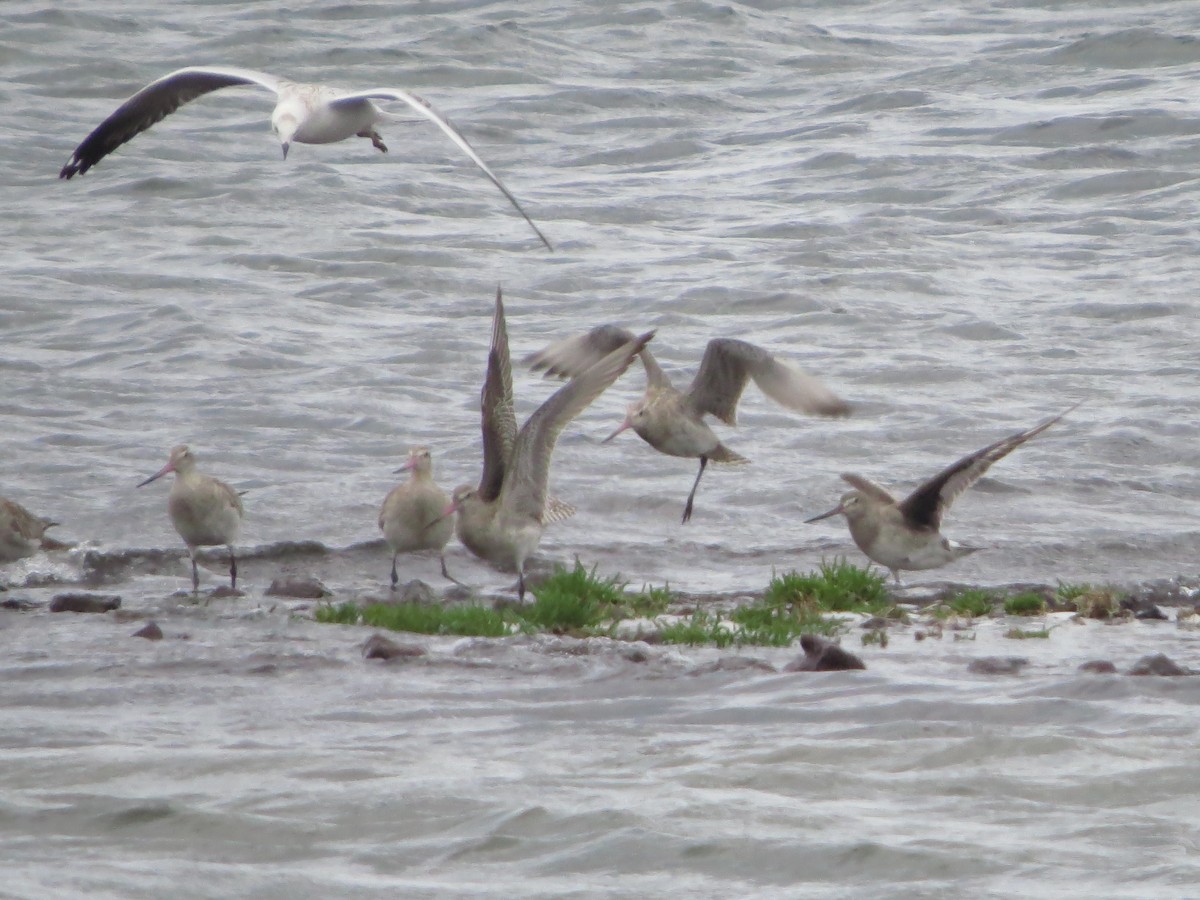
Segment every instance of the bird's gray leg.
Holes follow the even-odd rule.
[[[440,554],[439,557],[441,565],[441,573],[446,579],[459,586],[464,586],[462,582],[459,581],[449,574],[445,561],[444,554]]]
[[[898,569],[893,568],[891,571],[896,585],[900,585],[901,581]]]
[[[518,595],[520,600],[524,600],[525,590],[525,584],[523,570],[523,565],[522,568],[518,570]]]
[[[682,518],[682,523],[687,523],[691,518],[693,509],[694,497],[702,476],[705,470],[708,460],[706,456],[701,456],[699,470],[691,491],[688,496]]]
[[[236,557],[232,545],[227,545],[230,557],[230,566],[231,590],[236,590],[237,570],[237,566]]]
[[[391,576],[391,589],[395,590],[398,583],[398,577],[396,565],[397,554],[394,554],[392,559]]]
[[[196,560],[193,549],[189,547],[189,554],[192,564],[193,586],[193,593],[197,594],[199,590],[199,585],[198,570]]]
[[[357,136],[367,138],[371,140],[374,147],[385,153],[389,150],[384,143],[380,134],[374,128],[368,128],[357,133]]]

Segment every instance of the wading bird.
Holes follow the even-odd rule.
[[[604,442],[630,428],[659,452],[673,456],[699,459],[699,470],[683,510],[682,522],[687,523],[692,515],[695,493],[708,463],[745,464],[748,460],[725,446],[703,418],[708,413],[730,425],[736,425],[737,405],[748,381],[752,378],[764,394],[786,408],[811,414],[838,416],[849,414],[849,406],[815,378],[774,358],[768,351],[742,340],[719,338],[709,341],[698,372],[685,393],[675,388],[647,349],[640,353],[648,382],[643,400],[629,406],[625,420]],[[613,325],[601,325],[583,335],[561,341],[527,357],[524,362],[536,370],[544,369],[547,376],[570,377],[633,337],[631,332]]]

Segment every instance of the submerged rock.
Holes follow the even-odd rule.
[[[784,672],[820,671],[866,670],[866,666],[860,658],[827,639],[811,634],[801,635],[800,642],[805,655],[784,667]]]
[[[413,579],[403,585],[399,592],[399,602],[410,604],[431,605],[438,601],[431,586],[418,579]]]
[[[1100,674],[1115,674],[1117,671],[1115,664],[1107,660],[1093,660],[1083,663],[1078,667],[1079,671]]]
[[[142,638],[153,641],[162,640],[164,636],[162,630],[154,621],[150,621],[140,629],[132,634],[132,636]]]
[[[427,651],[422,647],[410,644],[401,644],[381,634],[374,634],[362,645],[362,651],[364,658],[389,660],[395,658],[412,658],[426,655]]]
[[[1145,656],[1138,660],[1129,671],[1129,675],[1141,676],[1146,675],[1169,676],[1180,676],[1196,674],[1191,670],[1180,666],[1164,654],[1159,653]]]
[[[968,671],[976,674],[993,675],[1017,675],[1024,666],[1028,665],[1029,659],[1020,657],[1006,657],[990,656],[972,660],[968,665]]]
[[[269,596],[278,596],[302,599],[320,599],[327,596],[331,596],[332,592],[327,589],[320,580],[312,576],[280,576],[273,580],[265,593]]]
[[[1127,596],[1120,601],[1120,609],[1133,614],[1135,619],[1144,620],[1167,620],[1168,616],[1151,600],[1143,597]]]
[[[44,604],[27,598],[17,597],[11,597],[0,601],[0,608],[25,611],[33,609]]]
[[[53,596],[48,609],[52,612],[102,613],[119,608],[122,602],[120,596],[107,594],[97,594],[85,592],[70,592]]]

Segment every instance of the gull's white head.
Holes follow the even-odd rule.
[[[289,147],[296,133],[299,129],[301,118],[294,109],[287,105],[281,104],[273,112],[271,121],[272,129],[281,143],[283,158],[287,158]]]

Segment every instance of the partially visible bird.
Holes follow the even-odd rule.
[[[478,488],[466,485],[456,488],[446,514],[457,511],[457,536],[471,552],[495,566],[518,573],[518,593],[523,599],[525,591],[524,566],[537,547],[545,525],[557,516],[555,504],[547,498],[547,485],[552,454],[560,431],[626,370],[653,336],[652,332],[628,339],[587,366],[582,366],[572,379],[549,398],[530,417],[518,432],[515,417],[509,349],[501,292],[497,290],[491,346],[482,397],[483,470]]]
[[[382,122],[403,120],[379,108],[373,100],[400,101],[434,124],[477,165],[528,223],[548,250],[554,248],[511,193],[453,125],[421,97],[399,88],[375,88],[350,93],[322,85],[293,82],[262,72],[237,67],[217,66],[190,66],[158,78],[129,98],[85,138],[59,173],[64,180],[86,172],[102,158],[192,100],[222,88],[251,85],[274,92],[278,99],[271,116],[271,125],[280,142],[285,159],[292,142],[319,144],[337,142],[353,136],[368,138],[381,152],[388,150],[375,126]]]
[[[684,507],[682,523],[691,519],[696,490],[708,462],[742,464],[749,461],[724,445],[703,418],[708,413],[730,425],[736,425],[737,405],[748,381],[753,379],[763,393],[784,407],[809,414],[840,416],[849,414],[850,406],[814,377],[779,360],[762,348],[738,339],[718,338],[709,341],[698,372],[685,393],[675,388],[647,349],[640,353],[648,381],[643,400],[629,405],[624,422],[604,440],[609,441],[629,428],[662,454],[699,459],[699,470]],[[547,376],[567,377],[575,375],[598,358],[633,338],[632,333],[616,325],[601,325],[584,334],[551,345],[523,360],[535,370],[545,369]]]
[[[45,537],[46,530],[59,524],[52,520],[34,515],[21,505],[15,501],[0,497],[0,563],[9,563],[32,555],[40,549],[51,549],[63,546],[57,542]]]
[[[454,530],[454,523],[451,517],[442,517],[450,498],[433,480],[431,452],[428,447],[412,447],[407,463],[395,472],[410,472],[410,479],[391,490],[384,501],[379,514],[379,526],[392,552],[391,586],[394,590],[398,583],[396,560],[400,553],[434,550],[438,552],[443,576],[449,580],[456,581],[448,573],[443,550]]]
[[[142,487],[169,473],[176,475],[168,497],[168,510],[173,526],[186,543],[192,564],[193,592],[199,592],[199,580],[195,549],[206,546],[227,546],[230,559],[230,587],[236,591],[237,564],[233,545],[237,539],[244,513],[243,505],[239,493],[222,481],[197,471],[194,457],[186,445],[178,445],[171,450],[168,461],[162,469],[136,486]]]
[[[940,533],[942,516],[956,498],[968,489],[996,462],[1055,424],[1080,404],[1076,404],[1069,409],[1029,429],[999,440],[959,460],[921,485],[902,501],[898,501],[882,487],[859,475],[844,474],[840,477],[856,489],[844,494],[836,508],[804,521],[810,524],[838,514],[846,516],[853,541],[869,559],[889,569],[896,583],[900,583],[899,570],[922,570],[938,568],[981,549],[951,541]]]

